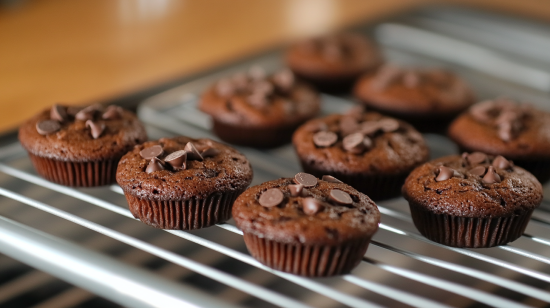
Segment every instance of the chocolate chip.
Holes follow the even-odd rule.
[[[76,119],[81,121],[92,120],[94,119],[96,114],[98,111],[98,107],[95,105],[91,105],[79,111],[75,116]]]
[[[196,148],[192,142],[188,142],[184,148],[184,149],[187,153],[187,159],[190,160],[194,160],[203,161],[203,157],[202,156]]]
[[[295,175],[294,179],[297,184],[301,184],[305,187],[313,187],[317,185],[317,181],[318,182],[316,177],[310,174],[302,172],[300,172]]]
[[[166,162],[176,169],[186,169],[187,156],[187,152],[183,150],[179,150],[179,151],[174,152],[165,157],[165,162]]]
[[[302,202],[303,210],[305,214],[310,216],[314,215],[319,212],[324,208],[324,205],[318,200],[312,197],[308,197],[310,198],[304,198]]]
[[[373,141],[369,137],[365,137],[363,140],[363,145],[365,149],[366,150],[367,150],[371,149],[373,145]]]
[[[356,118],[352,116],[346,115],[348,116],[342,116],[339,123],[339,128],[342,136],[346,136],[353,133],[357,132],[360,128],[359,124]]]
[[[351,196],[347,193],[341,190],[337,189],[332,189],[329,194],[329,198],[333,201],[339,204],[349,205],[353,203]]]
[[[345,137],[342,142],[342,145],[345,150],[351,153],[356,154],[363,152],[364,148],[363,139],[364,141],[364,135],[361,133],[355,133]]]
[[[249,69],[248,74],[252,79],[256,80],[260,80],[265,79],[266,75],[266,74],[265,70],[260,66],[257,65],[253,66]]]
[[[302,195],[303,190],[304,186],[301,184],[290,184],[289,186],[288,184],[289,191],[291,196],[293,197],[297,197]]]
[[[111,105],[107,107],[105,111],[102,115],[102,119],[109,120],[113,120],[122,118],[122,115],[123,111],[121,107],[113,105]]]
[[[390,85],[402,74],[402,70],[398,67],[390,64],[388,64],[379,69],[372,82],[371,86],[374,90],[381,91],[386,89]]]
[[[472,106],[469,110],[470,114],[473,118],[479,122],[485,123],[491,120],[490,119],[489,111],[495,107],[495,103],[492,101],[485,101],[480,103],[479,103]]]
[[[379,121],[378,122],[379,127],[385,132],[393,132],[399,129],[399,122],[396,120],[387,118]]]
[[[481,152],[472,152],[474,153],[470,153],[467,157],[468,162],[472,165],[475,165],[480,164],[485,162],[487,158],[487,155]]]
[[[146,169],[146,173],[150,173],[162,170],[165,170],[164,166],[160,160],[158,158],[154,157],[150,160],[150,161]]]
[[[258,201],[259,202],[261,206],[268,207],[274,207],[278,205],[283,201],[284,197],[284,196],[281,190],[277,188],[271,188],[262,193]]]
[[[336,183],[343,183],[343,182],[334,177],[330,175],[323,175],[322,180],[327,181],[325,182]]]
[[[68,115],[66,111],[66,108],[57,104],[56,104],[54,105],[53,105],[50,111],[50,117],[53,121],[54,120],[61,122],[64,122],[68,120]]]
[[[211,147],[207,147],[207,148],[201,151],[201,155],[203,158],[216,156],[217,155],[221,152],[215,148]]]
[[[163,149],[161,145],[153,145],[155,146],[148,147],[140,151],[140,156],[145,159],[149,160],[153,158],[157,157],[163,154],[164,153]]]
[[[489,167],[486,174],[485,175],[482,179],[482,182],[486,184],[490,184],[499,183],[501,182],[501,179],[499,175],[495,171],[493,166],[489,166]]]
[[[267,96],[271,95],[274,91],[274,87],[270,82],[263,80],[252,83],[251,88],[251,92],[255,94],[261,94],[265,96]]]
[[[249,82],[249,79],[246,73],[241,72],[234,74],[231,78],[232,84],[238,89],[244,89],[248,86]]]
[[[361,120],[362,117],[366,110],[364,106],[356,105],[358,106],[355,106],[346,111],[344,115],[352,117],[356,119],[357,120]]]
[[[507,159],[502,156],[498,155],[493,161],[492,166],[495,168],[502,169],[506,169],[510,168],[511,164]]]
[[[360,132],[366,135],[373,135],[381,129],[380,125],[378,121],[366,121],[360,124]]]
[[[507,142],[513,139],[512,124],[513,123],[507,122],[503,123],[502,123],[498,126],[498,130],[497,133],[500,139],[506,142]]]
[[[439,169],[439,173],[435,179],[438,182],[447,180],[453,177],[454,173],[454,170],[448,167],[444,166],[440,166]]]
[[[250,95],[247,98],[248,103],[253,106],[257,108],[263,108],[267,106],[269,102],[269,101],[265,93],[257,92]]]
[[[313,140],[314,144],[318,147],[329,147],[333,145],[338,140],[338,136],[333,132],[329,131],[319,131],[313,135]]]
[[[480,176],[480,177],[484,175],[486,170],[487,169],[483,166],[480,165],[475,167],[474,168],[469,170],[470,173],[476,175]]]
[[[286,91],[290,90],[293,86],[295,82],[295,77],[293,73],[289,69],[285,69],[278,72],[273,75],[273,81],[278,88],[284,91]]]
[[[90,128],[91,134],[94,139],[95,139],[99,138],[104,131],[105,129],[105,124],[102,122],[94,122],[91,120],[87,120],[85,124],[87,128]]]
[[[41,121],[36,124],[36,129],[39,134],[43,135],[47,135],[51,134],[60,130],[61,126],[59,122],[55,120],[43,120],[45,121]]]
[[[231,79],[226,79],[221,80],[216,83],[215,88],[217,94],[222,97],[228,97],[234,94],[236,89]]]
[[[67,114],[72,117],[75,117],[77,113],[83,109],[82,107],[76,106],[70,106],[66,108],[66,110]]]

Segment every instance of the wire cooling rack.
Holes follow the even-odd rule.
[[[447,247],[430,241],[421,236],[414,227],[405,200],[397,198],[378,203],[382,216],[382,223],[360,265],[349,274],[330,278],[310,279],[272,270],[259,263],[247,253],[240,231],[232,222],[197,231],[163,231],[146,226],[135,220],[127,209],[121,189],[117,186],[87,189],[76,189],[53,184],[36,175],[23,149],[5,138],[0,153],[0,253],[0,306],[72,307],[76,306],[177,307],[225,307],[240,306],[263,307],[277,306],[288,307],[447,307],[451,306],[470,307],[546,307],[550,301],[550,200],[547,196],[540,208],[535,211],[524,236],[509,245],[486,249],[462,249]],[[421,10],[396,20],[357,30],[372,33],[382,46],[388,59],[404,64],[446,66],[456,71],[473,85],[480,99],[502,95],[532,102],[541,108],[549,110],[550,73],[550,27],[496,15],[455,9]],[[210,73],[148,99],[139,105],[139,116],[146,123],[151,139],[176,135],[215,138],[210,132],[208,118],[196,109],[197,99],[203,89],[219,77],[257,65],[273,71],[281,66],[279,50]],[[255,173],[253,185],[280,177],[290,177],[301,170],[291,145],[265,151],[238,147],[251,161]],[[456,148],[446,137],[425,134],[433,158],[457,152]],[[350,98],[322,95],[323,113],[343,112],[354,105]],[[25,269],[21,262],[39,270]],[[549,196],[550,186],[545,185],[545,195]],[[110,301],[94,299],[97,295]]]

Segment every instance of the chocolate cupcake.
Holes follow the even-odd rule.
[[[146,224],[157,228],[166,229],[188,230],[202,228],[226,221],[231,217],[231,207],[238,195],[244,191],[251,182],[253,175],[252,169],[246,157],[231,147],[206,139],[193,139],[185,137],[163,138],[158,141],[148,142],[137,146],[123,157],[118,166],[116,177],[118,184],[122,187],[132,214]]]
[[[409,202],[412,217],[415,225],[422,235],[431,240],[448,246],[472,248],[483,248],[502,245],[515,240],[522,235],[535,208],[539,206],[542,200],[542,186],[533,175],[501,156],[493,157],[480,152],[445,157],[427,163],[414,170],[407,179],[403,188],[403,195]]]
[[[304,171],[319,177],[326,174],[335,176],[375,200],[383,199],[399,195],[401,187],[406,177],[414,168],[427,161],[429,157],[429,150],[421,134],[410,125],[402,121],[387,117],[375,112],[362,112],[360,108],[356,108],[346,115],[333,114],[326,117],[309,121],[298,129],[293,137],[293,144]]]
[[[364,73],[374,69],[382,63],[382,56],[377,47],[365,37],[361,35],[353,33],[340,33],[306,40],[298,43],[290,47],[286,54],[286,62],[289,68],[299,77],[317,86],[321,91],[336,92],[348,91],[359,76]]]
[[[392,65],[385,65],[373,74],[368,74],[362,77],[356,84],[354,88],[354,95],[364,104],[368,107],[383,113],[406,121],[422,132],[443,132],[454,117],[474,103],[474,96],[470,88],[457,76],[449,72],[439,69],[428,69],[424,70],[409,68],[405,69]]]
[[[503,98],[476,104],[456,119],[449,127],[449,137],[464,151],[479,151],[495,155],[501,155],[514,161],[516,165],[523,167],[537,177],[540,182],[544,183],[550,179],[550,113],[538,110],[528,104],[519,104]]]
[[[244,240],[251,255],[265,265],[275,269],[299,275],[323,277],[348,273],[360,262],[366,251],[372,237],[377,230],[380,219],[380,214],[374,202],[365,195],[334,178],[329,176],[319,180],[310,174],[298,173],[294,178],[274,180],[249,188],[236,200],[233,209],[233,215],[238,227],[244,232]]]
[[[253,68],[247,74],[241,73],[219,81],[205,92],[202,97],[199,106],[200,110],[212,116],[214,132],[224,141],[234,144],[263,148],[278,146],[290,142],[293,131],[303,122],[316,116],[320,109],[320,100],[317,92],[305,84],[295,79],[294,74],[288,70],[283,70],[267,77],[261,68]]]
[[[121,157],[136,145],[147,140],[147,136],[144,127],[133,113],[116,106],[109,106],[105,108],[100,105],[92,105],[85,108],[55,105],[49,109],[43,111],[27,121],[19,129],[19,139],[22,145],[27,151],[32,162],[38,174],[50,181],[64,185],[85,187],[107,185],[115,181],[116,166]]]

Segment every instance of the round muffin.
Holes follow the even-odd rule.
[[[419,130],[425,132],[441,132],[445,129],[454,117],[474,103],[474,96],[470,88],[457,76],[449,72],[439,69],[430,69],[422,70],[414,68],[401,68],[394,65],[385,65],[373,74],[368,74],[359,79],[354,88],[354,95],[364,104],[370,108],[391,116],[405,120]]]
[[[145,128],[133,113],[113,105],[106,107],[99,105],[93,105],[85,107],[70,107],[59,105],[55,105],[48,109],[43,111],[27,121],[20,127],[18,136],[21,144],[27,151],[37,173],[48,180],[62,185],[86,187],[106,185],[115,182],[116,167],[121,157],[136,145],[147,140]]]
[[[340,33],[321,37],[309,39],[295,44],[288,49],[285,57],[287,65],[297,76],[317,86],[321,91],[336,92],[348,91],[351,87],[356,79],[362,74],[379,66],[382,62],[382,56],[378,49],[365,37],[359,34],[351,33]]]
[[[421,134],[410,125],[402,121],[387,117],[375,112],[362,112],[360,108],[355,108],[345,115],[334,114],[323,118],[311,120],[299,128],[293,136],[293,144],[304,171],[319,177],[325,174],[335,176],[375,200],[398,196],[402,185],[408,174],[415,168],[429,159],[429,150]]]
[[[118,166],[116,177],[118,184],[122,187],[132,214],[146,224],[157,228],[166,229],[188,230],[202,228],[226,221],[231,217],[231,207],[238,195],[244,191],[251,182],[253,175],[252,168],[246,157],[231,147],[206,139],[193,139],[186,137],[164,138],[139,145],[122,157]]]
[[[473,106],[454,121],[449,128],[448,135],[464,151],[479,151],[495,155],[502,155],[508,159],[514,160],[515,164],[524,168],[536,176],[542,184],[550,179],[550,113],[535,109],[529,104],[519,104],[503,98],[480,103]]]
[[[220,80],[203,94],[198,108],[211,116],[213,121],[213,130],[221,139],[229,143],[261,148],[275,147],[290,142],[293,131],[303,122],[316,116],[320,109],[320,100],[317,92],[305,84],[295,79],[294,74],[288,70],[283,70],[267,77],[261,68],[254,67],[247,73],[239,73],[229,78]]]
[[[414,170],[407,179],[403,188],[403,194],[409,203],[412,217],[415,225],[422,235],[431,240],[448,246],[474,248],[481,248],[502,245],[515,240],[522,235],[535,208],[539,206],[543,197],[542,186],[533,175],[501,156],[493,157],[480,152],[445,157],[427,163]]]
[[[305,276],[330,276],[348,273],[360,262],[367,249],[372,237],[377,230],[381,218],[377,207],[371,199],[349,186],[330,176],[320,180],[309,174],[299,173],[293,178],[285,178],[271,181],[249,188],[236,200],[233,209],[233,215],[238,227],[244,232],[244,240],[251,255],[262,263],[274,269]]]

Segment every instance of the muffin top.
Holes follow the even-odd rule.
[[[187,200],[193,198],[201,199],[217,192],[221,193],[244,190],[251,182],[253,175],[252,168],[246,157],[233,148],[208,139],[193,139],[181,136],[169,139],[164,138],[139,145],[121,158],[117,169],[116,178],[118,183],[125,192],[139,198],[158,200]]]
[[[436,214],[446,214],[461,217],[489,218],[516,215],[521,215],[537,207],[541,203],[543,195],[541,185],[533,175],[500,156],[495,157],[479,152],[468,154],[449,156],[428,162],[414,170],[406,180],[402,191],[405,198],[414,206],[418,206]]]
[[[473,106],[454,121],[449,128],[449,137],[463,147],[472,150],[478,150],[487,153],[503,155],[512,159],[516,159],[528,157],[533,159],[540,158],[546,159],[550,158],[550,113],[538,110],[528,104],[521,104],[505,99],[497,99],[479,103]]]
[[[291,69],[299,74],[310,76],[329,76],[333,78],[354,76],[362,73],[379,65],[382,61],[382,57],[378,49],[365,37],[361,35],[353,33],[339,33],[310,39],[297,43],[290,47],[286,54],[286,60],[287,64]]]
[[[409,171],[420,164],[427,161],[429,157],[429,150],[421,134],[410,125],[405,122],[381,115],[375,112],[365,112],[360,108],[355,108],[344,115],[334,114],[323,118],[310,120],[296,131],[293,137],[293,144],[300,158],[308,164],[319,166],[322,170],[355,174],[379,175],[383,174],[390,175]]]
[[[269,76],[260,68],[254,66],[248,73],[239,73],[219,81],[211,87],[203,94],[198,108],[211,116],[216,120],[228,124],[253,127],[266,127],[296,124],[304,121],[316,115],[320,109],[320,101],[318,93],[311,87],[297,80],[291,70],[281,70]]]
[[[100,105],[92,105],[85,107],[55,105],[43,111],[27,121],[19,128],[19,139],[23,147],[29,152],[38,156],[64,161],[73,161],[77,162],[94,161],[119,158],[131,149],[135,145],[147,140],[145,128],[133,113],[115,105],[104,107]]]
[[[470,88],[457,76],[447,71],[439,69],[430,69],[402,68],[389,64],[380,68],[374,73],[363,76],[356,84],[354,88],[354,95],[368,106],[395,114],[402,114],[410,116],[420,116],[445,115],[460,112],[474,103],[474,96]]]
[[[250,188],[238,197],[233,206],[233,216],[239,228],[244,232],[276,241],[291,244],[320,245],[338,245],[348,241],[363,240],[371,237],[377,231],[380,220],[380,214],[374,202],[365,195],[332,177],[325,176],[322,181],[307,173],[299,173],[293,178],[284,178],[267,182]]]

